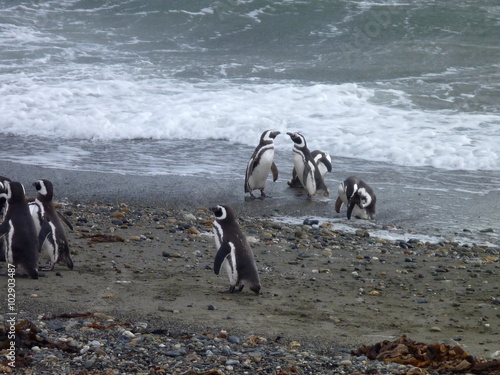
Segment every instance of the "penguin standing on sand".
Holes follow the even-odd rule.
[[[2,184],[4,192],[0,196],[6,199],[7,203],[6,210],[3,223],[0,226],[0,235],[3,239],[7,262],[24,270],[31,278],[38,279],[38,266],[39,246],[37,233],[25,196],[25,190],[21,183],[13,181],[4,181]]]
[[[303,187],[308,191],[308,197],[312,197],[318,190],[323,190],[326,197],[330,194],[324,182],[323,176],[322,176],[317,164],[308,148],[304,136],[299,133],[294,133],[288,132],[288,134],[294,143],[293,154],[294,167],[298,178]],[[331,164],[326,157],[320,157],[319,160],[331,169]]]
[[[226,270],[230,281],[230,287],[227,292],[241,291],[246,284],[255,294],[259,294],[261,287],[258,272],[253,253],[249,245],[236,220],[233,210],[227,206],[218,205],[210,210],[215,214],[215,220],[213,224],[217,253],[214,262],[214,271],[217,276],[222,266]]]
[[[354,176],[350,176],[338,186],[338,197],[336,201],[335,209],[338,214],[343,204],[347,205],[347,217],[350,221],[352,215],[353,216],[359,219],[373,219],[375,214],[376,202],[376,196],[372,188],[359,178]]]
[[[332,160],[330,155],[326,152],[318,150],[313,150],[311,154],[319,169],[324,181],[324,177],[327,172],[332,172]],[[297,175],[295,168],[293,168],[292,173],[292,179],[286,183],[292,188],[301,188],[303,187]]]
[[[255,149],[247,165],[245,181],[245,193],[250,193],[251,198],[255,198],[252,191],[254,190],[260,189],[262,198],[266,196],[264,190],[269,172],[272,172],[273,177],[273,181],[276,181],[278,177],[278,170],[274,162],[274,139],[281,133],[278,131],[274,131],[268,130],[263,132],[260,138],[260,143]]]
[[[70,253],[69,245],[66,236],[59,214],[56,210],[53,200],[53,186],[51,182],[47,180],[42,179],[32,183],[38,193],[35,201],[30,203],[29,207],[36,227],[39,239],[41,251],[47,254],[49,259],[43,270],[53,270],[56,263],[65,263],[71,269],[73,269],[73,262]]]

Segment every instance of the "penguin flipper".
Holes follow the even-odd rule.
[[[326,157],[322,157],[319,161],[323,163],[327,169],[328,172],[331,172],[332,170],[332,165],[330,160]]]
[[[278,178],[278,171],[277,167],[274,162],[273,162],[271,166],[271,169],[273,177],[273,181],[275,182]]]
[[[73,230],[73,226],[72,225],[66,217],[58,211],[56,211],[60,219],[67,225],[70,230]]]
[[[245,178],[245,193],[250,192],[251,194],[251,190],[249,186],[249,178],[255,166],[254,165],[254,161],[255,159],[252,155],[252,157],[249,161],[247,166]]]
[[[45,221],[42,226],[38,235],[39,251],[40,253],[42,250],[42,248],[44,243],[48,237],[52,232],[52,229],[50,225],[47,221]]]
[[[223,243],[220,248],[219,248],[214,261],[214,272],[217,276],[219,274],[222,264],[231,251],[231,247],[230,247],[229,243]]]
[[[335,204],[335,210],[338,214],[339,213],[343,203],[342,199],[339,197],[338,196]]]

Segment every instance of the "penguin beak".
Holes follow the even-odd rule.
[[[212,207],[208,209],[215,214],[216,210],[217,212],[217,207]]]
[[[351,218],[352,212],[354,208],[354,206],[357,204],[353,201],[351,201],[347,210],[347,217],[349,221]]]

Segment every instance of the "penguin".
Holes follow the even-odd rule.
[[[308,197],[311,198],[317,191],[322,190],[325,196],[329,196],[329,191],[325,183],[317,164],[307,146],[306,140],[302,134],[288,132],[288,134],[294,143],[293,151],[294,155],[293,159],[294,163],[294,167],[298,177],[302,185],[308,192]],[[322,161],[325,165],[329,165],[331,170],[331,163],[325,158],[322,157],[318,160]]]
[[[7,262],[25,271],[32,279],[38,279],[38,268],[39,245],[37,233],[25,196],[24,186],[20,183],[15,181],[4,181],[2,184],[4,192],[0,196],[6,199],[7,203],[6,210],[3,223],[0,226],[0,237],[3,238]]]
[[[261,288],[259,276],[253,253],[249,245],[236,220],[233,210],[227,206],[219,205],[210,209],[215,214],[215,220],[213,223],[214,234],[217,251],[214,262],[214,271],[217,276],[219,274],[221,267],[226,270],[230,281],[230,286],[227,292],[232,293],[236,290],[241,291],[246,284],[250,289],[258,295]]]
[[[274,139],[281,133],[278,131],[267,130],[261,134],[259,145],[255,149],[247,165],[245,180],[245,193],[250,193],[251,198],[255,198],[252,191],[259,189],[261,192],[261,198],[266,197],[264,190],[269,173],[271,170],[273,177],[273,181],[276,181],[278,177],[278,170],[274,162]]]
[[[73,269],[73,262],[70,253],[69,245],[59,214],[56,209],[53,200],[53,185],[49,180],[41,179],[33,183],[33,185],[38,193],[35,201],[29,204],[30,209],[37,231],[40,244],[40,250],[47,254],[49,259],[43,270],[53,270],[56,263],[65,263],[71,269]]]
[[[362,180],[355,176],[350,176],[338,186],[338,197],[336,201],[335,209],[338,214],[343,204],[345,204],[347,208],[347,217],[350,221],[352,215],[359,219],[373,219],[375,214],[376,202],[376,196],[372,188]]]
[[[311,154],[318,167],[323,178],[324,179],[325,174],[332,171],[332,160],[330,155],[326,152],[318,150],[313,150]],[[295,168],[293,168],[292,173],[292,179],[286,183],[292,188],[301,188],[303,187],[297,175]]]

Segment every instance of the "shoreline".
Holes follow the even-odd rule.
[[[404,175],[393,167],[373,163],[358,168],[370,170],[371,178],[380,180],[375,183],[378,201],[375,220],[347,220],[344,206],[340,214],[334,211],[338,183],[332,179],[337,177],[327,174],[327,184],[330,190],[330,197],[308,200],[303,189],[290,189],[286,182],[290,176],[283,170],[277,182],[267,181],[266,192],[271,198],[263,199],[251,199],[243,191],[244,178],[218,180],[214,177],[202,177],[171,175],[146,176],[90,171],[80,171],[36,166],[5,161],[0,161],[0,171],[5,175],[24,184],[28,196],[33,195],[32,182],[40,178],[51,180],[55,188],[55,200],[72,203],[103,202],[113,204],[121,203],[162,208],[191,210],[202,207],[207,208],[220,204],[230,205],[240,216],[298,218],[307,217],[325,219],[352,230],[365,229],[375,232],[389,230],[402,237],[406,234],[418,237],[457,241],[470,244],[488,244],[495,247],[500,243],[500,214],[495,214],[500,198],[500,189],[489,191],[486,196],[472,191],[467,194],[459,189],[455,192],[449,188],[460,179],[468,186],[481,177],[473,175],[466,180],[460,171],[446,171],[447,186],[432,194],[426,194],[426,187],[409,186],[419,180],[437,180],[436,176],[427,176],[429,171],[414,169],[412,174]],[[338,170],[358,170],[357,161],[336,160]],[[392,183],[393,174],[399,174],[400,183]],[[491,186],[497,177],[492,177]]]

